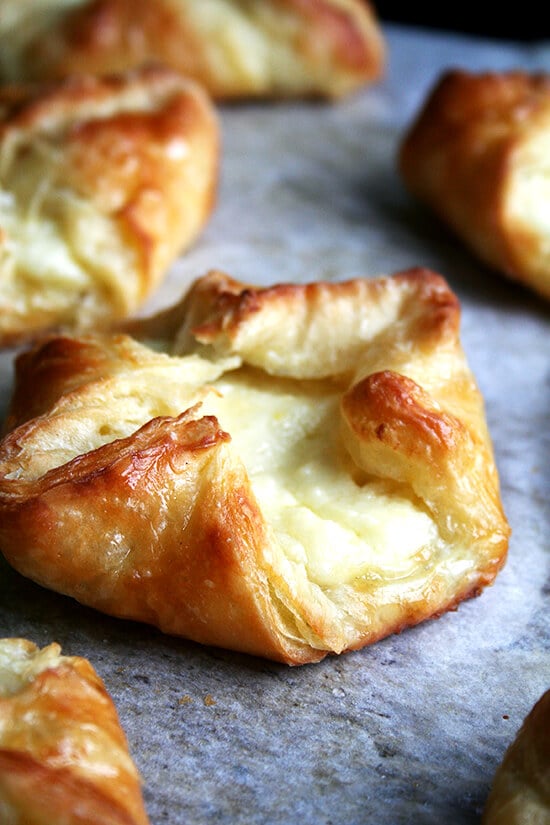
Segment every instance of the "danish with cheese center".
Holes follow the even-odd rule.
[[[399,149],[398,164],[404,183],[411,193],[435,212],[479,259],[503,276],[522,283],[543,298],[550,299],[550,223],[547,206],[550,196],[550,176],[548,172],[548,152],[550,145],[550,74],[541,72],[530,74],[524,71],[474,73],[462,70],[448,70],[438,79],[408,131]]]
[[[65,825],[96,825],[103,822],[112,825],[147,825],[148,821],[142,798],[140,778],[128,751],[128,745],[113,703],[102,681],[86,658],[61,655],[60,645],[53,643],[41,649],[26,639],[0,639],[0,821],[6,825],[51,825],[55,822]]]
[[[174,259],[195,240],[210,215],[217,186],[219,139],[217,118],[210,102],[199,87],[174,72],[156,67],[109,78],[79,77],[49,86],[17,85],[0,88],[0,346],[27,339],[46,329],[95,327],[125,317],[141,305],[161,281]]]
[[[4,0],[0,8],[0,77],[7,80],[58,78],[79,72],[99,73],[123,71],[154,62],[169,66],[196,80],[215,98],[322,96],[336,98],[379,79],[385,66],[386,45],[374,8],[365,0],[156,0],[155,4],[147,0]]]
[[[459,303],[442,278],[424,269],[381,278],[254,288],[215,271],[198,280],[178,305],[110,336],[51,338],[18,357],[16,387],[0,453],[0,545],[8,561],[27,577],[108,613],[149,622],[170,633],[295,664],[362,646],[450,608],[491,582],[505,559],[509,530],[500,502],[497,475],[480,396],[458,341]]]

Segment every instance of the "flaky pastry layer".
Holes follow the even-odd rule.
[[[53,643],[42,649],[25,639],[9,638],[0,640],[0,822],[18,825],[147,825],[148,821],[142,799],[140,778],[128,751],[128,746],[113,703],[103,683],[87,659],[61,655],[60,645]]]
[[[317,95],[336,97],[380,78],[385,62],[385,42],[373,7],[365,0],[158,0],[154,4],[148,0],[6,0],[0,10],[0,73],[8,80],[53,78],[84,71],[93,73],[118,72],[154,61],[166,64],[197,80],[217,99],[259,97]]]
[[[543,825],[550,820],[550,689],[541,696],[525,719],[514,740],[506,751],[502,762],[497,770],[485,808],[482,820],[483,825]]]
[[[149,68],[110,78],[82,76],[50,85],[17,85],[0,87],[0,345],[11,344],[51,328],[85,328],[128,316],[149,296],[165,275],[171,262],[196,239],[211,212],[217,187],[219,156],[219,125],[212,104],[199,87],[171,70]]]
[[[426,270],[413,270],[386,277],[255,288],[215,271],[197,281],[178,305],[109,337],[54,337],[18,356],[16,386],[0,455],[0,546],[7,560],[24,575],[107,613],[149,622],[169,633],[298,665],[361,646],[450,609],[490,583],[505,560],[509,530],[501,505],[498,480],[481,397],[460,346],[458,301],[442,277]]]
[[[550,172],[547,159],[550,149],[550,76],[542,73],[532,74],[520,71],[473,73],[462,70],[449,70],[439,78],[405,136],[400,147],[398,162],[402,177],[410,192],[433,209],[480,259],[498,272],[527,286],[546,298],[550,298],[550,223],[546,206],[550,197]]]

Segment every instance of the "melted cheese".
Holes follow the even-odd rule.
[[[15,154],[14,158],[4,157],[0,194],[0,226],[2,230],[0,249],[0,271],[2,278],[2,302],[0,306],[5,312],[25,314],[34,311],[67,313],[67,319],[88,322],[95,317],[100,317],[105,307],[117,306],[120,314],[136,304],[139,296],[139,278],[128,277],[122,289],[119,272],[135,273],[137,265],[136,255],[123,240],[114,220],[103,215],[82,197],[56,180],[59,158],[56,150],[44,141],[37,146]]]
[[[507,180],[507,195],[504,212],[504,219],[509,231],[514,254],[522,266],[529,272],[538,274],[546,288],[550,290],[550,278],[548,274],[550,263],[550,217],[545,206],[550,200],[550,169],[546,160],[550,147],[550,142],[547,136],[550,129],[550,119],[546,118],[540,131],[519,145],[515,150],[514,163],[510,165],[510,174]]]
[[[11,696],[23,690],[25,686],[34,680],[38,674],[50,667],[57,665],[62,659],[59,646],[54,643],[40,650],[25,640],[11,639],[0,640],[0,698]]]
[[[226,88],[246,86],[253,90],[261,91],[272,86],[282,89],[299,89],[304,85],[315,85],[317,78],[311,79],[311,67],[300,53],[295,44],[300,42],[300,21],[281,7],[270,8],[269,4],[243,3],[240,8],[237,3],[224,0],[203,0],[199,3],[181,3],[175,4],[188,26],[198,33],[206,51],[207,60],[215,75],[222,75]],[[315,70],[321,74],[324,68],[319,65]]]
[[[306,566],[309,580],[322,586],[335,586],[360,577],[407,576],[439,538],[432,520],[409,499],[377,483],[359,485],[348,472],[338,439],[340,393],[305,384],[291,385],[268,379],[279,390],[274,392],[249,380],[245,374],[230,381],[225,380],[217,385],[222,395],[209,398],[207,405],[232,435],[237,452],[242,456],[263,513],[274,532],[277,541],[290,559]]]
[[[11,262],[12,278],[30,282],[41,282],[45,279],[49,286],[57,285],[66,289],[81,289],[88,281],[87,274],[71,254],[59,231],[59,227],[54,220],[43,217],[26,216],[21,210],[15,198],[3,197],[0,202],[0,224],[6,235],[4,255],[4,266]]]

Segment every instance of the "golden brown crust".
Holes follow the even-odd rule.
[[[439,78],[405,136],[399,151],[399,167],[405,184],[412,193],[432,208],[484,262],[508,277],[522,282],[546,298],[550,298],[550,281],[549,230],[542,217],[550,183],[547,166],[547,157],[550,144],[550,76],[519,71],[472,73],[461,70],[449,70]]]
[[[131,325],[138,339],[156,338],[155,351],[124,334],[83,339],[53,338],[18,357],[16,389],[8,421],[11,428],[0,449],[0,545],[7,560],[26,576],[106,612],[150,622],[166,632],[295,664],[318,660],[326,654],[359,647],[449,609],[489,585],[505,560],[509,531],[499,498],[499,486],[481,398],[459,343],[459,304],[442,277],[421,268],[384,278],[255,288],[215,271],[196,282],[180,304],[160,316]]]
[[[503,760],[496,773],[483,815],[483,825],[545,825],[550,819],[550,690],[541,696],[525,719],[516,737],[505,753]]]
[[[131,313],[152,293],[177,255],[194,241],[212,210],[217,184],[219,156],[219,130],[213,107],[200,88],[174,72],[156,67],[110,78],[77,77],[52,85],[3,87],[0,91],[0,185],[3,199],[0,214],[1,237],[0,344],[13,343],[48,328],[98,326]]]
[[[384,68],[385,44],[374,10],[366,0],[255,0],[254,4],[233,0],[217,0],[207,6],[188,0],[163,0],[152,5],[148,0],[84,0],[66,8],[53,4],[40,31],[20,35],[14,46],[7,42],[4,47],[13,51],[13,57],[5,54],[3,72],[12,78],[62,77],[75,72],[118,72],[149,62],[162,62],[196,79],[215,97],[222,98],[319,94],[337,96],[377,79]],[[34,3],[18,1],[19,28],[25,28]]]
[[[128,746],[112,701],[102,681],[88,661],[80,657],[61,656],[59,645],[53,644],[41,650],[25,639],[2,639],[0,645],[0,809],[10,822],[28,825],[81,825],[147,825],[148,821],[141,794],[140,779],[128,753]]]

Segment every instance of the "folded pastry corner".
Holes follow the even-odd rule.
[[[317,661],[327,655],[361,647],[449,609],[491,583],[506,558],[509,532],[481,396],[459,343],[459,303],[442,276],[420,269],[369,279],[253,287],[214,271],[196,281],[178,305],[109,336],[53,337],[20,354],[16,363],[16,384],[0,454],[0,547],[6,558],[23,575],[107,613],[152,623],[168,633],[293,664]]]
[[[140,306],[158,285],[177,256],[195,240],[213,209],[217,186],[219,158],[219,125],[212,103],[200,87],[170,69],[145,68],[110,77],[79,76],[50,84],[17,84],[0,86],[0,346],[27,340],[45,329],[88,328],[127,316]]]
[[[143,803],[140,778],[128,750],[128,745],[112,700],[103,683],[88,660],[81,657],[63,656],[57,642],[40,649],[25,638],[6,638],[0,640],[0,816],[2,823],[28,823],[34,825],[51,825],[56,822],[65,825],[148,825],[149,821]]]
[[[550,146],[550,75],[516,70],[474,73],[465,70],[449,69],[439,77],[404,136],[398,152],[398,165],[403,181],[410,192],[434,211],[478,258],[500,274],[522,283],[546,299],[550,299],[550,225],[547,219],[546,205],[550,196],[550,176],[547,159]]]
[[[0,13],[0,75],[9,80],[56,78],[83,71],[93,73],[118,72],[152,62],[161,62],[197,80],[215,99],[312,96],[337,97],[377,80],[384,70],[386,48],[385,41],[374,7],[365,0],[169,0],[88,0],[4,0]]]
[[[550,689],[540,697],[526,717],[514,740],[507,749],[494,777],[493,783],[485,807],[482,820],[483,825],[543,825],[550,820]]]

